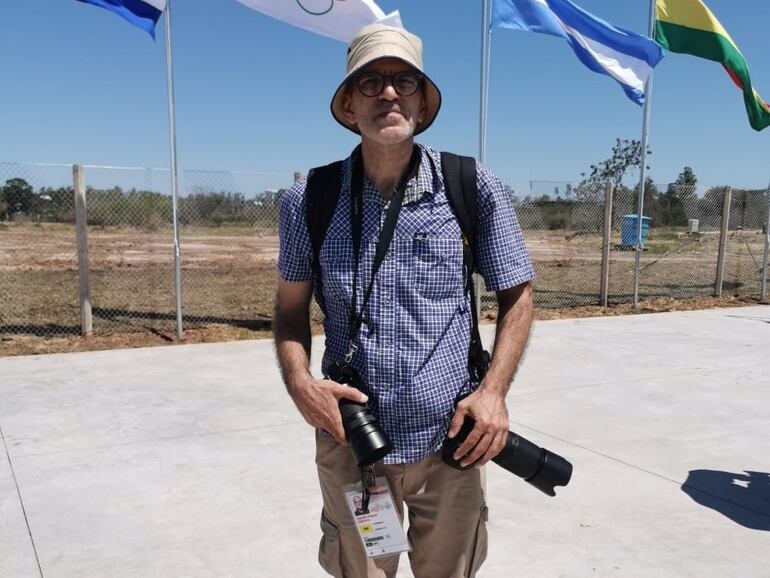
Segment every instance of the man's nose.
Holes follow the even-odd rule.
[[[394,100],[398,98],[398,94],[395,89],[392,78],[384,78],[384,84],[379,96],[382,99],[390,100]]]

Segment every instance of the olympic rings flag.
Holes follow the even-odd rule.
[[[386,15],[373,0],[238,0],[240,3],[274,18],[319,34],[348,43],[360,28],[374,22],[380,22],[394,26],[402,26],[398,10]]]

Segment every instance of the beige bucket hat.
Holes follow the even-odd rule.
[[[351,41],[347,53],[347,75],[337,89],[331,102],[332,115],[342,125],[355,133],[360,134],[356,125],[346,121],[343,111],[343,99],[347,83],[357,72],[370,63],[381,58],[396,58],[406,63],[424,75],[424,94],[426,106],[426,112],[424,120],[416,126],[415,135],[420,134],[432,124],[441,106],[441,94],[435,84],[423,71],[422,52],[422,42],[419,37],[402,28],[379,24],[371,24],[362,28]]]

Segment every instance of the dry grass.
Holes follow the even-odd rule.
[[[179,344],[207,343],[271,338],[272,334],[268,323],[252,326],[238,326],[213,323],[202,326],[185,329],[183,341],[177,341],[175,329],[121,332],[83,337],[74,335],[57,337],[23,336],[8,336],[0,338],[0,356],[26,355],[148,347]],[[565,308],[536,308],[536,319],[543,320],[581,318],[709,309],[715,308],[736,307],[761,304],[757,297],[717,297],[687,299],[658,298],[640,302],[638,310],[631,304],[621,304],[608,307],[584,306]],[[482,316],[482,323],[495,323],[497,310],[487,309]],[[316,323],[313,328],[313,334],[322,334],[322,327]]]
[[[89,232],[91,291],[95,336],[80,338],[77,259],[74,228],[65,224],[4,224],[0,229],[0,356],[162,345],[176,342],[172,247],[170,230],[147,231],[128,228],[91,228]],[[637,311],[632,307],[634,253],[626,251],[613,251],[610,268],[610,308],[598,307],[601,238],[597,235],[554,231],[525,231],[538,276],[535,284],[539,319],[563,318],[719,307],[755,303],[757,291],[757,261],[762,262],[758,231],[734,232],[729,240],[724,299],[712,299],[718,238],[707,233],[695,239],[672,230],[650,238],[657,248],[642,255],[641,308]],[[247,227],[185,228],[181,232],[183,256],[183,305],[186,343],[269,337],[277,279],[275,271],[278,243],[274,232],[261,233]],[[494,295],[483,295],[484,319],[494,320]]]

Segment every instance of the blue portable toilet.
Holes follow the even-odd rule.
[[[634,247],[636,246],[638,214],[627,214],[622,217],[621,222],[621,246],[627,246]],[[641,237],[642,247],[646,243],[649,229],[652,220],[650,217],[642,216],[642,226]]]

